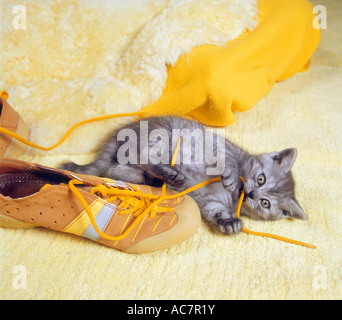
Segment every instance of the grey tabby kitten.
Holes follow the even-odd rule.
[[[203,218],[213,225],[217,226],[223,233],[230,234],[238,233],[242,228],[242,221],[236,217],[237,202],[243,186],[246,194],[240,214],[256,219],[275,220],[288,217],[306,219],[306,215],[295,199],[294,190],[295,184],[290,170],[295,160],[297,152],[294,148],[284,150],[279,152],[251,155],[226,139],[213,133],[211,144],[206,140],[200,138],[206,135],[206,128],[198,122],[178,117],[168,116],[166,117],[153,117],[131,123],[113,132],[103,146],[96,160],[86,165],[79,165],[70,162],[63,164],[60,168],[79,173],[108,177],[112,179],[155,186],[160,186],[164,180],[172,190],[182,191],[196,184],[217,176],[221,176],[221,181],[213,183],[188,194],[197,202]],[[176,165],[171,167],[171,159],[181,130],[193,136],[188,145],[181,143]],[[213,162],[209,163],[205,160],[201,162],[197,159],[209,159],[208,152],[212,155],[223,155],[224,165],[221,171],[213,176],[214,169]],[[244,177],[245,181],[244,186],[239,177]],[[219,145],[220,137],[223,144]]]

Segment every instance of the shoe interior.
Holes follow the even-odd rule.
[[[0,194],[7,197],[14,198],[20,198],[28,196],[40,191],[39,190],[45,185],[48,184],[54,185],[62,183],[69,183],[69,178],[58,175],[42,173],[21,172],[19,173],[4,173],[0,175]]]

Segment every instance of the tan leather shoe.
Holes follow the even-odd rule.
[[[127,252],[138,253],[162,249],[186,240],[197,231],[201,221],[199,208],[193,199],[186,195],[180,196],[172,191],[165,188],[156,188],[143,185],[134,185],[118,181],[92,176],[75,174],[71,172],[17,160],[0,159],[0,227],[21,228],[44,227],[85,237],[107,246]]]
[[[0,91],[0,127],[4,128],[8,130],[17,134],[27,140],[28,140],[29,134],[28,128],[22,119],[7,102],[8,95],[5,91]],[[0,133],[0,158],[4,157],[9,158],[16,158],[25,150],[26,146],[18,141],[14,139],[3,133]]]

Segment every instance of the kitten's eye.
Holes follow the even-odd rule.
[[[264,185],[266,181],[266,178],[264,174],[260,174],[257,178],[257,181],[259,185],[260,186]]]
[[[261,199],[261,203],[262,207],[269,209],[270,207],[270,202],[269,201],[265,199]]]

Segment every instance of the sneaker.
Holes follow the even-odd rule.
[[[20,116],[13,109],[7,102],[8,95],[5,91],[0,91],[0,127],[15,133],[20,136],[27,140],[29,135],[28,129],[26,125]],[[26,146],[18,141],[5,134],[1,132],[0,135],[0,158],[4,157],[9,158],[16,158],[25,150]]]
[[[7,159],[0,159],[0,227],[23,228],[43,227],[58,231],[70,233],[87,238],[112,248],[132,253],[140,253],[162,249],[181,242],[187,239],[197,231],[201,221],[199,208],[193,199],[186,195],[180,195],[166,189],[166,185],[161,188],[156,188],[144,185],[135,185],[119,181],[87,175],[80,175],[65,170],[52,168],[17,160]]]

